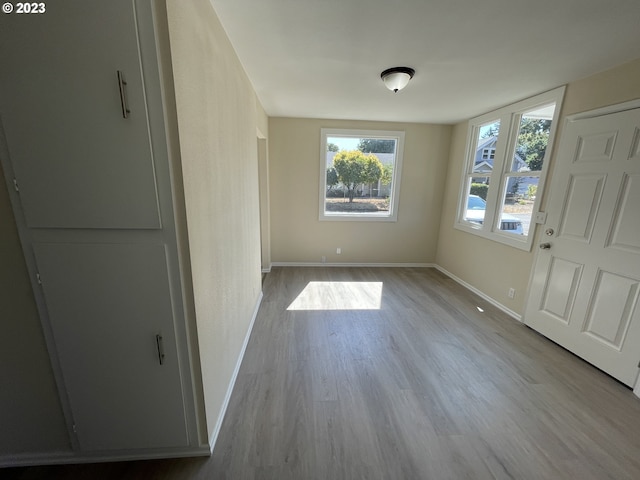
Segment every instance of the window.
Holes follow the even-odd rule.
[[[455,227],[468,232],[525,250],[530,250],[535,226],[534,218],[537,213],[553,139],[564,91],[563,87],[470,120],[467,147],[467,158],[462,180],[462,185]]]
[[[389,221],[396,221],[398,212],[398,196],[400,181],[404,136],[404,131],[374,131],[331,129],[321,129],[320,185],[320,220]]]
[[[482,158],[485,160],[489,160],[489,159],[493,160],[495,157],[495,148],[490,148],[492,149],[483,149],[483,151]]]

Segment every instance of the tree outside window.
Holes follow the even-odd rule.
[[[397,193],[399,183],[404,132],[336,130],[332,129],[322,129],[322,137],[321,168],[323,168],[320,204],[320,220],[353,220],[394,221],[397,217]]]

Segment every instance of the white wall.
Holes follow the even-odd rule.
[[[186,215],[194,293],[196,318],[208,432],[211,437],[219,424],[226,394],[261,291],[260,227],[258,184],[257,129],[265,120],[252,87],[211,5],[208,0],[179,1],[171,0],[167,2],[169,32],[176,98],[177,117],[185,195]]]

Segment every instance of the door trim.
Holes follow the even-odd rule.
[[[569,115],[565,118],[564,125],[572,121],[580,120],[602,116],[640,108],[640,99],[637,99],[603,107],[592,110],[577,113]]]

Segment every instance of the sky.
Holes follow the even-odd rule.
[[[360,141],[360,138],[346,137],[327,137],[327,143],[332,143],[337,144],[340,150],[353,150],[357,149],[357,146]]]

